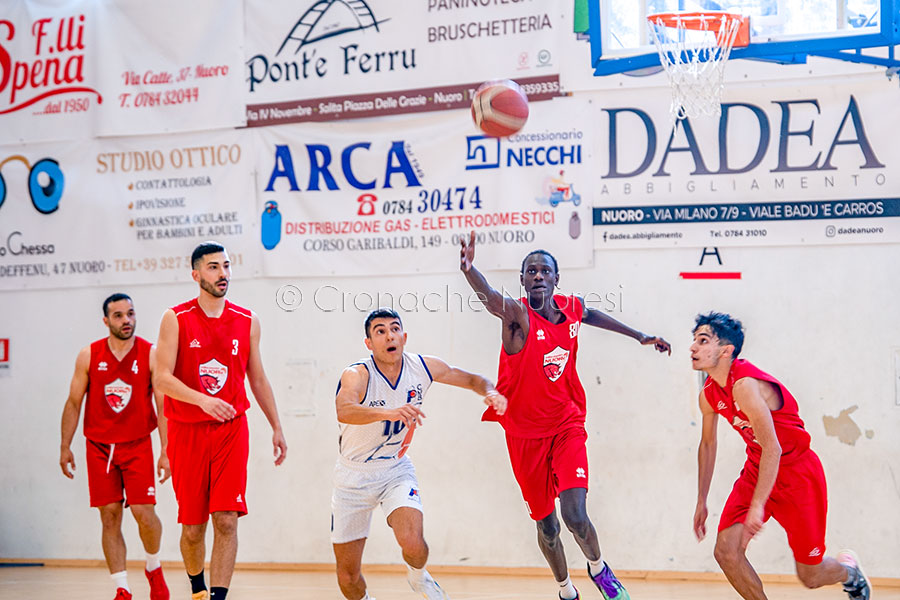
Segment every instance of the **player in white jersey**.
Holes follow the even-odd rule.
[[[347,600],[365,600],[370,598],[361,571],[361,561],[373,510],[380,504],[397,540],[408,568],[408,580],[412,589],[428,600],[441,600],[449,598],[425,569],[429,549],[423,537],[423,515],[414,466],[405,454],[417,425],[426,417],[420,406],[432,381],[469,389],[477,393],[500,414],[506,411],[506,400],[486,378],[451,366],[439,358],[403,352],[407,337],[398,314],[393,310],[381,308],[370,313],[365,322],[365,345],[372,353],[369,358],[351,365],[343,371],[336,395],[337,416],[340,426],[340,455],[335,470],[332,504],[332,538],[340,589]]]

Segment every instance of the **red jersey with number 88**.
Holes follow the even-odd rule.
[[[242,414],[249,408],[249,400],[246,393],[245,378],[250,346],[251,311],[227,301],[221,317],[211,318],[206,315],[196,298],[172,308],[178,320],[178,353],[173,374],[188,387],[231,404],[237,411],[236,417]],[[165,416],[175,421],[194,423],[216,420],[197,406],[165,396]]]
[[[497,388],[508,400],[507,412],[498,417],[492,406],[487,408],[481,420],[499,421],[509,435],[521,438],[537,438],[553,436],[570,426],[583,426],[586,412],[585,393],[576,370],[578,339],[583,311],[582,302],[575,296],[554,295],[554,302],[566,317],[561,323],[555,324],[549,322],[528,306],[526,298],[520,299],[528,311],[529,327],[524,346],[520,352],[510,355],[501,347]]]
[[[90,345],[90,363],[83,432],[86,438],[95,442],[109,444],[129,442],[146,436],[157,427],[157,418],[154,406],[149,361],[151,342],[137,336],[130,351],[119,361],[109,348],[108,338],[97,340]]]

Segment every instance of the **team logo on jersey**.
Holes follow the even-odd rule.
[[[409,494],[409,498],[414,501],[420,503],[421,503],[421,501],[418,490],[415,488],[411,488]]]
[[[717,405],[717,409],[721,411],[727,409],[727,405],[722,401],[720,400]]]
[[[546,376],[551,382],[555,382],[561,377],[563,373],[569,358],[570,352],[557,346],[553,350],[544,355],[543,360],[543,369]]]
[[[214,395],[222,389],[227,381],[228,373],[228,368],[215,359],[211,360],[199,366],[199,376],[201,384],[207,393]]]
[[[118,414],[127,406],[130,401],[132,393],[132,386],[118,378],[105,386],[105,397],[109,405],[114,412]]]
[[[200,342],[196,339],[193,339],[190,344],[189,347],[192,348],[200,348],[201,346]]]
[[[103,361],[101,361],[98,365],[98,371],[107,371],[107,366],[108,368],[107,362]]]
[[[818,547],[814,547],[812,551],[809,552],[809,557],[817,557],[821,555],[821,551]]]
[[[422,390],[421,384],[414,387],[410,387],[407,391],[407,398],[406,400],[407,404],[411,403],[415,405],[421,405],[423,401]]]
[[[576,470],[576,478],[586,478],[585,468],[579,467]]]
[[[545,340],[545,333],[543,329],[538,329],[536,332],[536,340],[541,341]]]

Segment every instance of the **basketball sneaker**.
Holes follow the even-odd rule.
[[[411,588],[416,592],[422,595],[425,600],[450,600],[449,596],[441,588],[428,572],[426,571],[422,580],[417,582],[408,575],[408,581]]]
[[[161,567],[158,568],[148,572],[145,568],[145,575],[149,582],[150,592],[150,600],[170,600],[170,594],[163,575],[163,571]]]
[[[847,569],[850,575],[848,583],[843,583],[843,589],[851,599],[869,600],[870,596],[870,584],[868,579],[863,572],[860,565],[856,553],[851,550],[842,550],[835,559]]]
[[[609,566],[604,562],[603,568],[598,575],[592,575],[590,565],[588,564],[588,572],[589,576],[599,589],[606,600],[630,600],[630,596],[622,584],[618,580]]]
[[[581,600],[580,595],[576,588],[576,597],[573,599],[569,599],[572,600]],[[559,596],[559,600],[566,600],[562,598],[561,593]]]
[[[132,594],[124,588],[117,588],[117,592],[114,600],[132,600]]]
[[[208,590],[202,590],[202,591],[192,594],[191,599],[194,600],[209,600],[209,594]]]

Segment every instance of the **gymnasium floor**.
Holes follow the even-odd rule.
[[[0,600],[112,600],[114,593],[106,569],[91,567],[0,567]],[[237,570],[228,600],[343,600],[332,572]],[[436,579],[454,600],[553,600],[556,596],[549,577],[440,574],[438,569]],[[634,600],[732,600],[740,598],[726,582],[700,581],[668,581],[628,579],[622,578]],[[378,600],[415,600],[419,597],[410,590],[400,573],[374,573],[367,576],[370,593]],[[806,590],[798,583],[767,583],[766,588],[769,598],[784,600],[819,600],[848,598],[838,586],[812,591]],[[186,580],[181,571],[169,566],[167,576],[173,600],[188,600],[190,595]],[[136,600],[147,600],[149,589],[141,570],[130,568],[129,581]],[[576,575],[574,582],[585,600],[602,600],[599,592],[592,587],[586,576]],[[900,587],[881,587],[875,586],[873,600],[900,600]]]

